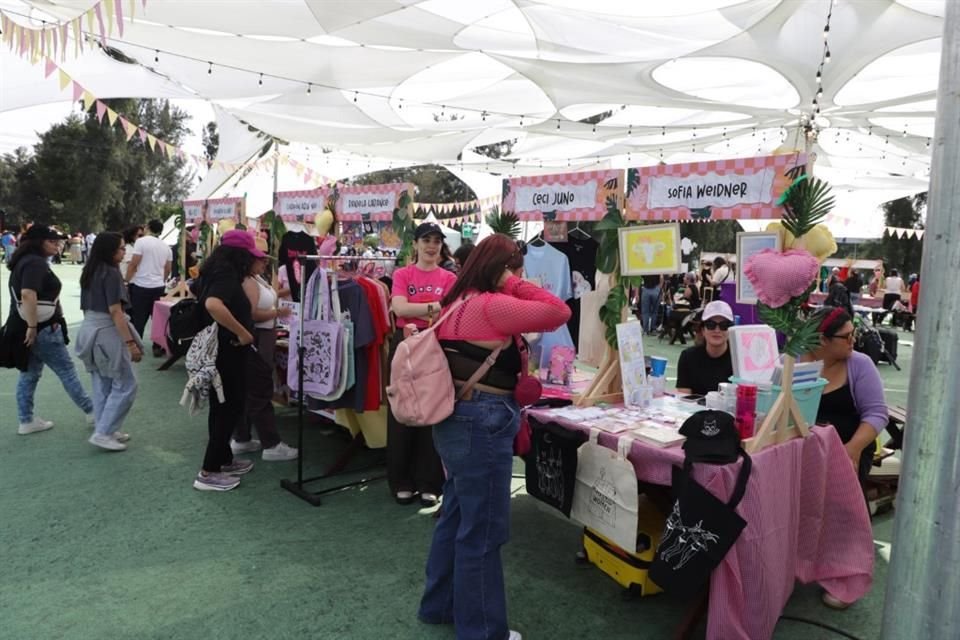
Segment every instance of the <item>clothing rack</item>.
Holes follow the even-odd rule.
[[[349,445],[321,475],[304,479],[303,465],[304,455],[304,414],[306,398],[303,392],[304,379],[303,374],[303,365],[305,350],[302,341],[304,322],[303,306],[298,315],[299,328],[297,336],[298,397],[297,420],[298,441],[297,476],[295,480],[280,480],[281,487],[314,506],[322,505],[322,496],[356,486],[360,486],[386,477],[382,475],[366,477],[316,491],[307,490],[304,485],[320,480],[332,478],[345,473],[360,473],[379,467],[382,462],[357,469],[345,470],[348,464],[365,443],[362,431],[358,432]],[[395,262],[396,258],[349,256],[307,255],[294,258],[300,263],[303,274],[306,261],[318,261]],[[306,278],[302,278],[299,284],[301,306],[305,298]]]

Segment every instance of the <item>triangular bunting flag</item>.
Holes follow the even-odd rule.
[[[96,99],[89,91],[84,91],[82,97],[84,105],[85,110],[89,111],[93,105]]]
[[[87,24],[87,32],[92,34],[94,31],[94,13],[92,9],[86,12]]]
[[[148,134],[147,133],[144,129],[140,128],[138,128],[138,134],[141,140],[142,141],[146,143]]]
[[[61,69],[59,69],[59,82],[61,91],[66,89],[71,82],[71,78]]]
[[[84,93],[84,89],[77,81],[73,81],[73,100],[77,101],[80,100]]]
[[[80,16],[71,23],[73,28],[73,36],[75,44],[75,51],[74,53],[75,57],[79,57],[79,53],[83,50],[83,39],[81,35],[82,25]]]
[[[126,140],[129,141],[137,131],[137,127],[121,116],[120,119],[121,125],[126,135]]]
[[[108,107],[106,112],[109,124],[112,126],[114,125],[118,117],[118,113]]]
[[[102,0],[101,3],[105,12],[105,18],[107,29],[109,34],[112,36],[114,24],[114,5],[112,0]]]
[[[52,60],[48,58],[45,61],[45,77],[49,77],[57,68],[56,64]]]
[[[118,29],[118,33],[121,38],[123,37],[124,23],[123,17],[123,13],[122,0],[115,0],[115,7],[116,21]],[[131,12],[131,18],[134,14]],[[107,0],[108,4],[111,0]]]
[[[106,44],[106,29],[104,24],[103,11],[102,13],[101,3],[97,3],[93,8],[96,18],[100,36],[102,43]]]
[[[156,143],[157,145],[157,141],[156,137],[151,134],[147,133],[147,142],[151,150],[154,150]]]
[[[96,102],[96,112],[98,121],[102,123],[105,114],[107,110],[107,107],[102,101],[98,100]]]

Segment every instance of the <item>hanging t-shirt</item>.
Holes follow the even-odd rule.
[[[579,348],[579,340],[581,316],[581,297],[595,289],[594,275],[596,270],[597,251],[599,246],[597,242],[591,238],[574,235],[569,235],[567,241],[550,245],[567,256],[569,262],[573,292],[573,296],[566,302],[571,311],[571,316],[567,323],[575,347]]]
[[[365,292],[370,306],[374,337],[367,350],[367,358],[368,370],[366,380],[357,379],[357,385],[364,384],[366,388],[365,393],[364,411],[376,411],[382,402],[381,393],[381,352],[383,344],[390,328],[388,320],[384,316],[382,308],[383,302],[378,293],[379,286],[371,280],[361,277],[357,282]]]
[[[569,259],[566,255],[548,244],[540,246],[528,245],[524,263],[524,275],[526,279],[534,282],[562,300],[570,300],[574,295]],[[563,346],[575,348],[569,327],[565,324],[554,331],[543,333],[541,337],[531,348],[531,354],[537,363],[542,359],[541,354],[549,355],[554,346]]]
[[[308,281],[317,265],[315,261],[307,261],[304,274],[300,273],[300,265],[296,258],[300,256],[317,255],[317,245],[313,237],[302,231],[286,232],[281,241],[278,253],[278,265],[287,267],[287,275],[291,292],[291,296],[294,301],[300,302],[300,283]]]
[[[412,303],[434,303],[438,314],[440,310],[440,301],[452,288],[456,281],[456,276],[452,273],[439,267],[429,271],[424,270],[413,264],[395,271],[393,275],[392,296],[402,296]],[[403,318],[398,316],[396,322],[398,330],[410,323],[421,329],[427,328],[428,322],[419,318]]]

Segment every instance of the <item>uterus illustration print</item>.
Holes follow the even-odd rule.
[[[645,264],[653,264],[659,254],[666,249],[666,244],[661,241],[655,241],[649,237],[639,236],[636,240],[630,247],[630,251],[635,255],[641,258]]]

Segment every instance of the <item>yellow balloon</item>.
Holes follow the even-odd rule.
[[[219,221],[217,225],[218,234],[222,235],[228,231],[233,230],[236,226],[236,221],[232,219],[226,218]]]
[[[334,223],[334,215],[329,209],[325,209],[322,213],[317,216],[315,222],[315,227],[321,236],[329,233]]]

